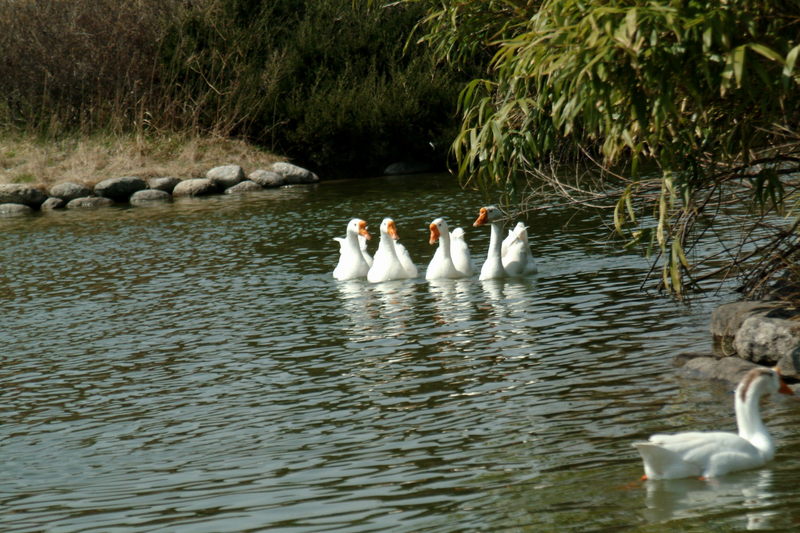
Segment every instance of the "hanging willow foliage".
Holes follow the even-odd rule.
[[[429,3],[428,15],[420,24],[421,40],[436,49],[441,60],[457,66],[482,61],[482,54],[492,53],[485,76],[468,84],[461,92],[462,128],[453,144],[458,173],[465,184],[500,187],[513,200],[535,210],[558,200],[607,208],[613,213],[613,228],[629,243],[653,250],[661,287],[679,296],[706,279],[753,270],[743,260],[752,235],[762,239],[767,233],[756,230],[793,200],[796,174],[800,167],[800,136],[796,128],[800,114],[800,70],[795,67],[800,49],[800,22],[795,2],[728,1],[724,2],[568,0],[467,0],[451,1],[405,0]],[[757,209],[744,222],[739,250],[731,250],[726,261],[702,256],[699,239],[715,233],[708,229],[730,213],[729,205],[743,202]],[[589,163],[593,172],[577,172],[573,169]],[[772,238],[788,239],[780,230]]]

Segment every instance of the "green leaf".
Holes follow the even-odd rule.
[[[756,43],[748,44],[749,48],[758,53],[766,58],[774,61],[783,65],[784,63],[784,58],[780,54],[768,47],[764,45]]]
[[[797,58],[800,53],[800,45],[797,45],[789,51],[786,57],[782,73],[783,79],[782,78],[784,88],[787,88],[789,82],[792,77]]]

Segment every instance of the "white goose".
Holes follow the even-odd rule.
[[[345,237],[336,239],[340,244],[340,255],[338,263],[333,272],[333,278],[341,281],[365,277],[370,268],[364,257],[359,242],[359,234],[366,239],[370,239],[370,235],[367,230],[367,226],[366,222],[360,219],[354,218],[348,222]]]
[[[501,260],[507,275],[514,277],[533,274],[537,272],[537,268],[528,243],[527,228],[522,222],[518,222],[514,229],[510,230],[508,236],[503,241],[501,247]]]
[[[367,247],[367,238],[360,234],[358,237],[359,247],[363,256],[369,267],[372,267],[373,262],[373,258],[369,254]],[[347,240],[346,237],[335,237],[332,239],[340,244],[340,256],[347,247],[345,244]]]
[[[429,225],[430,233],[429,243],[432,245],[438,241],[439,245],[433,257],[428,266],[425,277],[429,280],[434,279],[453,279],[466,277],[463,273],[458,271],[455,267],[452,259],[450,245],[450,235],[447,224],[442,218],[437,218]]]
[[[470,250],[464,238],[464,230],[460,227],[456,227],[450,234],[450,242],[451,258],[456,269],[466,277],[472,276],[473,272]]]
[[[380,226],[381,237],[378,248],[374,257],[373,264],[367,274],[367,280],[373,283],[408,278],[407,272],[401,261],[396,248],[396,241],[399,237],[397,231],[395,223],[391,218],[384,218]]]
[[[479,280],[486,280],[506,277],[506,273],[503,267],[501,257],[501,247],[502,243],[501,226],[498,220],[501,215],[500,210],[494,206],[480,207],[479,216],[473,224],[475,226],[482,226],[489,222],[491,228],[489,248],[479,276]]]
[[[537,272],[527,242],[527,228],[519,222],[515,229],[509,232],[509,236],[503,241],[500,219],[503,213],[495,206],[480,207],[479,215],[473,226],[481,226],[489,223],[491,228],[490,241],[486,259],[481,269],[479,279],[484,280],[500,278],[508,276],[519,276],[526,275]]]
[[[738,428],[738,434],[717,431],[709,432],[688,432],[673,434],[657,434],[650,437],[649,441],[633,443],[643,458],[645,474],[644,479],[672,479],[689,477],[712,478],[736,471],[760,467],[774,457],[775,448],[769,433],[761,419],[759,403],[762,396],[778,392],[792,395],[793,391],[783,381],[777,368],[754,368],[744,376],[735,391],[735,409]]]
[[[405,272],[405,278],[414,278],[418,275],[418,270],[411,258],[409,253],[403,244],[398,241],[395,241],[395,249],[399,260]]]

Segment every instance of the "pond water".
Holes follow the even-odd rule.
[[[608,231],[596,216],[554,211],[527,220],[540,273],[524,281],[425,281],[423,269],[433,254],[426,226],[438,215],[463,228],[478,266],[488,245],[488,229],[470,226],[484,200],[476,193],[458,189],[446,175],[331,183],[247,195],[181,201],[169,206],[44,214],[28,219],[0,219],[0,326],[2,406],[0,433],[0,531],[143,531],[400,532],[620,530],[627,531],[789,529],[800,525],[800,411],[796,402],[771,400],[765,406],[765,417],[778,443],[777,459],[763,469],[731,475],[717,481],[640,482],[641,462],[630,443],[658,431],[735,428],[730,387],[680,375],[670,361],[678,352],[710,350],[710,311],[728,295],[710,295],[687,306],[638,290],[647,261],[603,244]],[[331,276],[346,223],[354,215],[366,219],[375,234],[383,216],[395,217],[401,239],[420,268],[419,279],[379,284],[335,281]]]

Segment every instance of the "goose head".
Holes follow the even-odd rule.
[[[441,218],[437,218],[431,223],[429,227],[430,231],[430,235],[429,244],[433,245],[444,235],[448,235],[448,227],[446,222]]]
[[[778,393],[789,395],[795,395],[783,379],[778,368],[773,368],[756,368],[748,372],[742,379],[736,391],[737,398],[740,402],[747,403],[753,399],[757,399],[763,396]]]
[[[492,223],[500,219],[502,215],[500,209],[495,206],[486,206],[480,208],[478,217],[472,226],[482,226],[488,223]]]
[[[367,230],[367,224],[364,220],[355,218],[350,220],[347,227],[347,232],[356,236],[360,235],[369,240],[371,237]]]
[[[384,218],[381,224],[380,229],[381,233],[389,236],[394,240],[399,240],[399,235],[397,231],[396,225],[393,219],[389,218]]]

